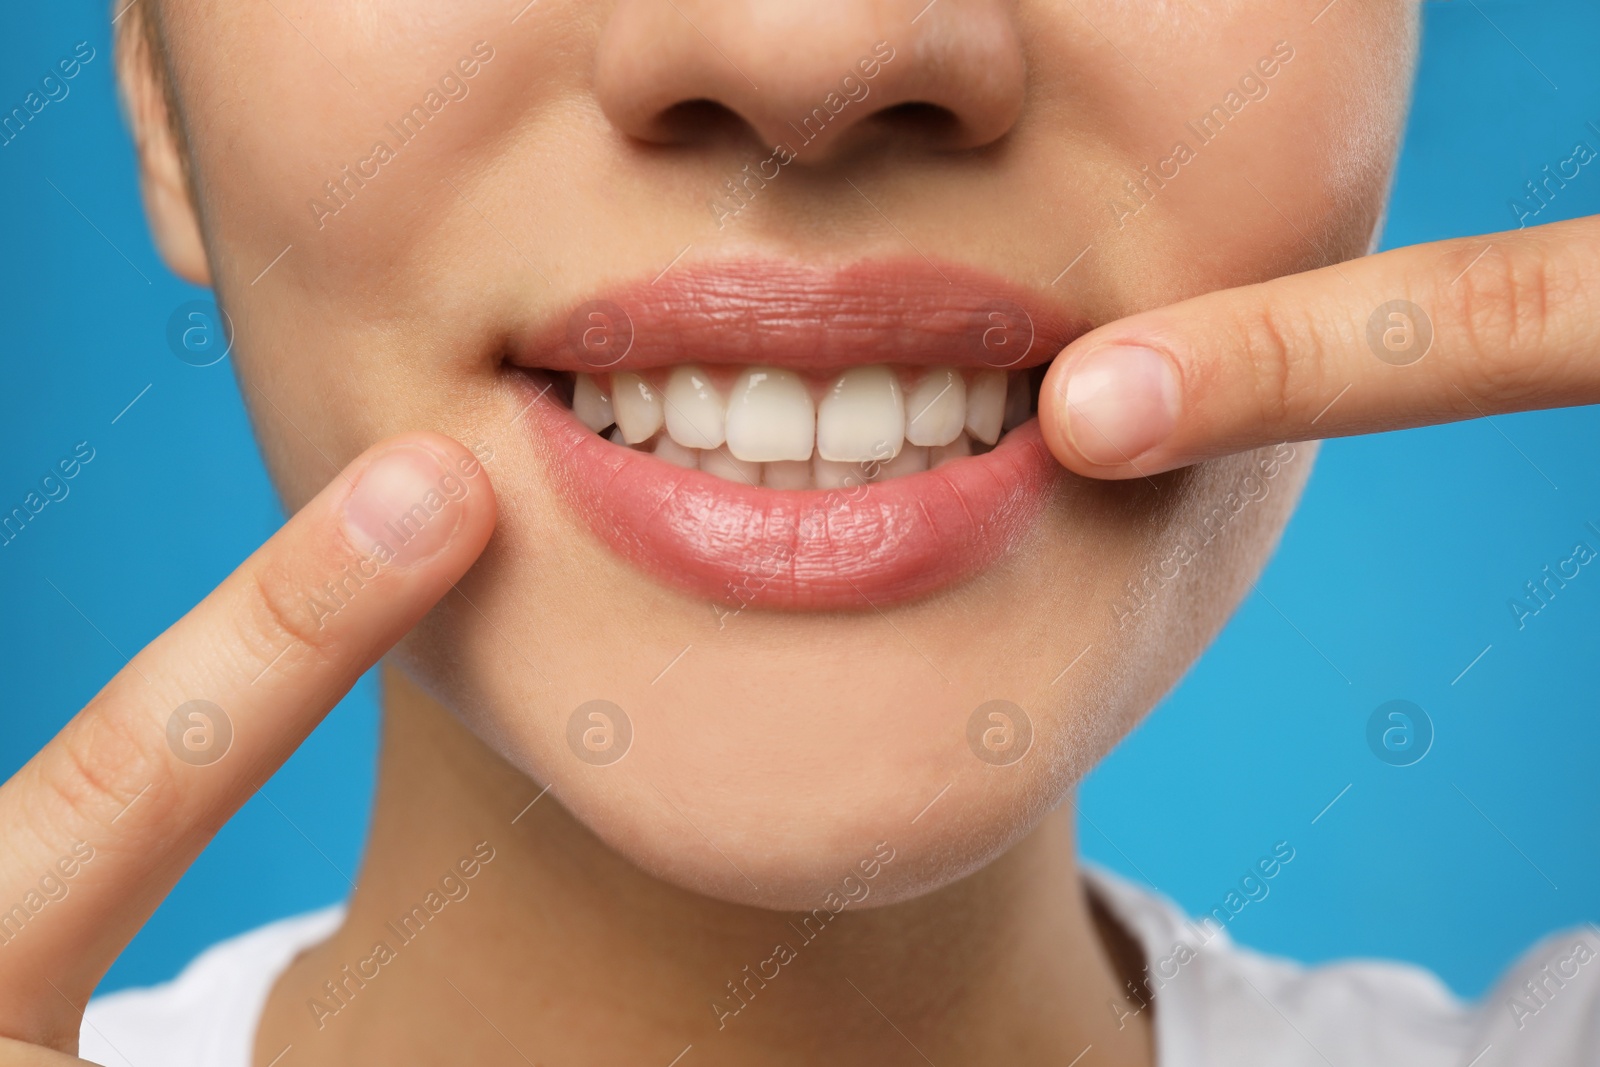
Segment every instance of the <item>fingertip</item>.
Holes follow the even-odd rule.
[[[461,443],[439,433],[420,431],[397,435],[371,447],[347,472],[349,487],[339,510],[345,536],[358,553],[384,558],[387,563],[406,568],[437,567],[457,573],[465,570],[487,542],[495,523],[496,503],[491,482],[479,458]]]
[[[402,437],[412,437],[438,454],[446,468],[464,482],[468,490],[464,502],[466,510],[462,525],[479,535],[477,549],[481,548],[492,532],[497,520],[498,502],[487,465],[493,457],[493,450],[484,442],[471,448],[456,439],[434,431],[416,431]]]
[[[1180,464],[1154,462],[1153,457],[1170,441],[1178,427],[1183,401],[1181,377],[1173,360],[1160,350],[1136,343],[1099,343],[1080,351],[1064,350],[1047,373],[1041,389],[1040,412],[1043,435],[1053,454],[1067,467],[1086,476],[1115,479],[1141,476]]]

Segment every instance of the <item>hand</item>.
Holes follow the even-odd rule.
[[[1039,400],[1041,426],[1048,446],[1062,464],[1083,475],[1112,479],[1140,477],[1273,443],[1390,430],[1514,411],[1600,402],[1600,228],[1599,216],[1511,232],[1409,247],[1251,286],[1209,294],[1101,326],[1062,350],[1047,374]]]
[[[101,976],[217,830],[295,749],[365,670],[416,624],[478,557],[494,526],[495,500],[486,472],[464,447],[436,434],[409,433],[366,451],[201,603],[132,659],[54,739],[0,788],[0,1065],[74,1063],[83,1008]]]

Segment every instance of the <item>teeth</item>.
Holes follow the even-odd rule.
[[[905,409],[897,375],[886,366],[868,366],[849,370],[836,379],[818,408],[816,441],[817,453],[825,460],[848,462],[886,461],[899,453],[903,443],[905,427]]]
[[[702,452],[700,456],[700,470],[733,482],[751,486],[761,485],[762,468],[761,464],[738,459],[730,453],[725,445],[715,449]]]
[[[742,369],[726,392],[703,366],[681,365],[652,381],[637,373],[611,374],[608,388],[594,376],[575,375],[572,411],[584,425],[616,443],[653,454],[671,465],[703,471],[736,483],[782,490],[843,489],[924,472],[994,446],[1001,436],[1033,416],[1028,373],[985,369],[974,372],[938,366],[921,371],[878,365],[854,368],[839,375],[825,387],[787,370],[760,366]]]
[[[597,433],[614,423],[611,400],[599,390],[596,380],[590,375],[578,374],[574,385],[573,408],[574,413],[583,424]]]
[[[967,398],[966,429],[971,436],[989,445],[996,444],[1002,430],[1006,392],[1006,373],[996,370],[985,370],[977,373],[968,387]]]
[[[688,469],[695,469],[700,466],[700,459],[694,450],[683,446],[664,433],[657,440],[653,450],[654,455],[671,464]]]
[[[881,464],[873,480],[878,481],[891,479],[928,470],[930,465],[930,448],[908,445],[893,459]]]
[[[957,371],[947,368],[934,368],[907,394],[906,405],[907,422],[905,439],[913,445],[946,445],[961,434],[964,427],[967,407],[967,391],[964,378]]]
[[[812,465],[811,461],[778,461],[764,464],[763,482],[767,487],[783,490],[801,490],[813,488]]]
[[[726,405],[719,392],[702,369],[695,366],[681,366],[672,371],[665,389],[665,423],[667,431],[678,444],[697,449],[713,449],[723,444],[725,437]]]
[[[663,426],[663,406],[660,396],[651,385],[639,376],[628,373],[617,373],[612,380],[612,400],[616,423],[627,444],[636,444],[648,440]]]
[[[929,464],[930,469],[936,468],[949,461],[966,457],[972,455],[971,441],[969,437],[964,434],[950,444],[930,449]]]
[[[788,370],[758,367],[745,370],[739,375],[729,400],[726,428],[726,443],[733,456],[749,462],[765,462],[811,459],[815,434],[816,419],[810,392],[799,376]]]

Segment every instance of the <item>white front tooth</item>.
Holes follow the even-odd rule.
[[[930,449],[926,447],[907,445],[896,458],[880,465],[873,477],[873,482],[896,478],[928,470],[930,462]]]
[[[741,460],[731,454],[725,445],[715,449],[705,451],[700,454],[700,469],[706,473],[743,485],[756,486],[761,484],[762,467],[759,463]]]
[[[1003,429],[1008,431],[1026,422],[1031,416],[1031,402],[1029,376],[1026,372],[1010,374],[1008,378],[1003,424]]]
[[[763,464],[763,484],[770,488],[782,490],[805,490],[813,487],[812,466],[811,461],[780,461]]]
[[[957,370],[946,368],[935,368],[927,373],[908,393],[905,406],[907,419],[906,440],[913,445],[946,445],[961,434],[965,425],[967,402],[967,391],[964,378]]]
[[[936,468],[949,461],[966,457],[972,455],[971,440],[967,435],[963,434],[950,444],[930,449],[929,462],[929,469]]]
[[[898,454],[904,442],[906,413],[897,374],[886,366],[875,365],[850,369],[836,379],[819,405],[817,415],[817,452],[824,459],[843,462],[885,461]]]
[[[816,488],[832,490],[839,489],[847,489],[866,484],[869,480],[860,463],[835,461],[824,459],[820,454],[812,460],[812,476]]]
[[[619,373],[612,376],[612,401],[615,420],[625,440],[630,444],[646,441],[663,426],[663,406],[660,396],[649,383],[637,375],[629,373]]]
[[[998,370],[983,370],[975,374],[968,388],[967,397],[966,428],[971,436],[991,446],[998,440],[1003,424],[1006,390],[1006,373]]]
[[[803,381],[792,371],[754,366],[740,373],[729,400],[726,427],[726,444],[732,455],[742,460],[761,463],[789,460],[810,460],[815,436],[816,416],[810,392]]]
[[[703,369],[692,365],[676,367],[670,375],[665,390],[665,423],[667,431],[679,444],[696,449],[712,449],[724,443],[725,437],[726,403]]]
[[[699,467],[699,457],[695,450],[685,447],[666,434],[662,434],[657,438],[653,451],[655,456],[673,465],[688,469],[695,469]]]
[[[615,422],[610,398],[601,392],[594,377],[586,374],[576,374],[572,407],[575,416],[588,428],[598,433]]]
[[[609,436],[609,440],[613,443],[624,447],[628,447],[628,443],[625,439],[620,427],[614,427]]]

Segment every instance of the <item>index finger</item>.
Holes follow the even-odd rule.
[[[1275,280],[1202,296],[1101,326],[1068,346],[1054,362],[1040,391],[1039,414],[1045,440],[1060,462],[1081,474],[1104,478],[1134,478],[1281,441],[1369,433],[1528,409],[1600,403],[1600,218],[1587,218],[1507,233],[1409,247]]]
[[[447,437],[417,433],[392,439],[365,452],[202,602],[130,661],[54,739],[0,789],[0,910],[0,969],[0,1035],[75,1052],[80,1009],[102,974],[213,834],[296,747],[369,666],[406,633],[473,563],[491,534],[496,506],[487,476],[471,453]]]

